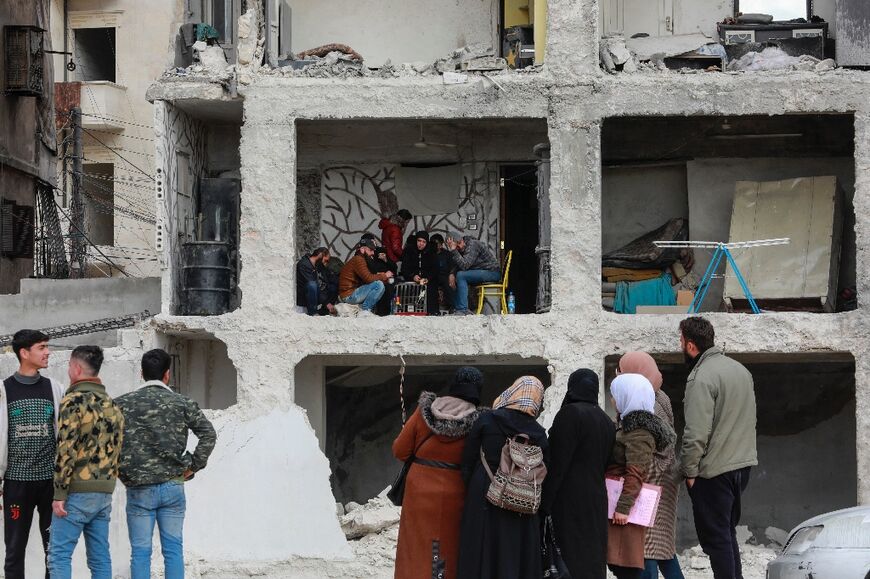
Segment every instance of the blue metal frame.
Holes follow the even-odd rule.
[[[715,273],[724,258],[731,267],[736,276],[744,294],[748,301],[753,314],[760,314],[761,312],[749,288],[728,247],[724,244],[720,243],[714,252],[707,269],[697,289],[695,297],[687,313],[694,314],[699,312],[700,307],[707,295]]]

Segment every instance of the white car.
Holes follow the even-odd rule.
[[[870,579],[870,506],[862,506],[833,512],[815,517],[804,522],[791,531],[781,554],[767,565],[767,579]]]

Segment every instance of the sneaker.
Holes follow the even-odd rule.
[[[363,310],[361,309],[357,315],[357,317],[375,317],[375,314],[372,312],[367,310]]]
[[[336,315],[340,317],[356,317],[360,309],[359,305],[355,305],[343,303],[339,303],[335,305]]]
[[[475,315],[469,310],[457,310],[451,315],[456,316],[462,316]]]

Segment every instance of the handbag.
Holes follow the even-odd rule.
[[[544,520],[541,545],[543,569],[542,577],[545,579],[571,579],[571,575],[563,558],[559,547],[556,540],[552,518],[548,515]]]
[[[396,506],[401,506],[403,501],[406,478],[411,467],[415,460],[417,453],[424,443],[434,434],[430,432],[420,443],[415,449],[411,456],[406,460],[393,482],[386,496]]]

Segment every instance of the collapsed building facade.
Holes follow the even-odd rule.
[[[391,576],[388,555],[378,560],[344,534],[334,503],[365,502],[389,484],[396,467],[388,448],[422,389],[442,390],[453,367],[477,364],[488,378],[484,398],[492,398],[520,374],[537,374],[547,385],[543,423],[549,425],[563,397],[569,373],[582,366],[611,377],[617,355],[637,348],[659,359],[680,426],[684,374],[677,325],[685,314],[619,315],[607,304],[608,280],[602,278],[602,257],[675,218],[687,220],[689,240],[726,242],[733,238],[737,184],[833,178],[838,217],[820,235],[827,275],[783,274],[775,257],[765,262],[781,286],[821,288],[770,298],[783,310],[754,316],[726,306],[727,282],[715,286],[700,309],[715,324],[718,342],[753,371],[759,404],[759,464],[746,495],[743,521],[762,542],[767,527],[789,528],[813,514],[870,501],[870,352],[866,347],[870,182],[870,77],[861,70],[815,68],[733,73],[649,67],[634,74],[602,68],[602,47],[617,29],[625,35],[715,34],[716,22],[738,14],[732,2],[673,3],[638,23],[620,23],[615,14],[632,12],[631,1],[551,0],[522,7],[509,2],[466,3],[433,12],[424,2],[406,2],[398,14],[373,3],[366,10],[238,0],[186,8],[175,43],[174,66],[147,90],[154,105],[156,244],[162,277],[162,311],[139,329],[122,331],[119,346],[107,351],[106,381],[119,393],[135,386],[138,355],[152,347],[165,347],[175,358],[173,385],[208,409],[219,430],[218,446],[207,470],[189,487],[186,541],[192,571],[215,576]],[[379,217],[415,202],[415,227],[438,231],[458,229],[516,257],[510,280],[517,293],[517,316],[344,318],[306,316],[295,307],[295,261],[305,252],[324,244],[344,260],[362,231],[375,230]],[[853,3],[816,2],[812,13],[838,24],[861,9]],[[413,189],[446,178],[448,192],[419,198]],[[680,512],[681,545],[693,542],[691,520],[684,502]],[[199,41],[194,22],[211,22],[221,42]],[[509,22],[528,27],[515,46],[504,42]],[[704,272],[710,257],[696,251],[694,272]],[[346,45],[307,54],[308,49],[337,40]],[[829,26],[825,41],[848,29],[844,26]],[[62,354],[50,370],[62,377]],[[848,307],[843,289],[859,296]],[[117,521],[115,544],[125,535]],[[123,546],[115,564],[123,570]]]

